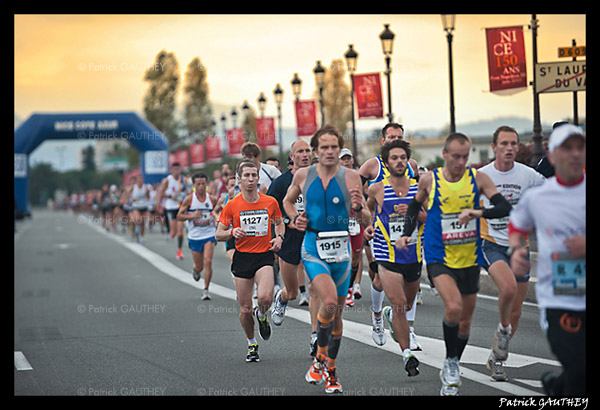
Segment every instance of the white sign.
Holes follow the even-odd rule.
[[[144,155],[144,165],[146,174],[168,174],[168,155],[167,151],[146,151]]]
[[[586,91],[586,61],[571,61],[569,62],[538,63],[535,67],[535,73],[536,89],[537,93]]]
[[[14,153],[14,178],[26,178],[28,169],[27,154],[18,153]]]

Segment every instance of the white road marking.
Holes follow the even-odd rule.
[[[204,289],[204,283],[203,279],[197,282],[193,280],[191,273],[183,270],[170,262],[162,256],[139,244],[131,242],[121,237],[108,232],[88,220],[88,224],[98,232],[120,243],[147,261],[160,271],[173,278],[198,289]],[[543,394],[509,382],[493,382],[487,374],[480,373],[462,366],[460,370],[462,377],[485,385],[509,394],[520,396],[542,395]],[[442,368],[445,355],[445,344],[443,340],[421,336],[417,337],[424,350],[415,354],[421,363],[440,369]],[[372,326],[344,319],[344,336],[376,348],[371,336]],[[535,363],[539,363],[560,366],[559,362],[538,357],[517,354],[511,352],[506,364],[507,367],[520,367]],[[489,353],[489,349],[470,345],[465,349],[463,363],[485,364]],[[209,285],[211,293],[236,301],[236,291],[226,287],[213,282]],[[310,324],[310,316],[308,310],[288,307],[285,316]],[[393,340],[388,332],[389,342],[379,348],[401,356],[400,347]]]
[[[33,369],[23,353],[20,351],[15,351],[14,354],[14,365],[17,371],[33,370]]]

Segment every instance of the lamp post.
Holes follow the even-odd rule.
[[[266,106],[266,97],[265,97],[263,92],[261,92],[258,99],[257,99],[259,110],[261,114],[261,117],[264,117],[264,113]]]
[[[542,132],[540,113],[539,96],[534,75],[533,86],[533,111],[534,109],[533,118],[533,134],[532,139],[533,143],[532,150],[532,156],[530,164],[532,166],[536,166],[544,154],[542,143]],[[532,33],[532,44],[533,64],[534,68],[537,64],[537,37],[538,21],[535,14],[531,14],[531,19],[530,26]]]
[[[391,57],[393,50],[393,43],[395,36],[393,32],[389,28],[389,24],[384,24],[384,30],[379,36],[382,46],[383,53],[385,57],[386,67],[387,84],[388,92],[388,122],[392,123],[393,119],[393,115],[391,105]]]
[[[230,114],[232,118],[233,128],[237,128],[236,120],[238,115],[236,110],[235,107],[233,107]]]
[[[353,155],[356,157],[358,153],[357,150],[357,145],[355,125],[354,97],[354,73],[357,69],[357,65],[358,53],[353,49],[353,45],[349,43],[349,48],[344,55],[347,65],[348,72],[350,73],[351,91],[351,109],[352,117],[351,115],[352,123],[353,151]]]
[[[281,107],[283,99],[283,90],[280,86],[280,84],[277,84],[273,92],[276,105],[277,105],[278,119],[279,126],[278,129],[279,136],[278,140],[279,150],[279,158],[280,164],[283,164],[283,160],[282,137],[282,118]]]
[[[325,70],[321,64],[320,60],[317,60],[317,64],[313,70],[317,87],[318,87],[320,99],[321,123],[321,127],[324,126],[325,118],[324,118],[323,95],[324,80],[325,74]]]
[[[291,81],[292,89],[296,102],[300,99],[301,93],[302,80],[298,77],[298,73],[294,73],[294,77]]]
[[[453,31],[455,27],[455,14],[442,14],[442,19],[443,27],[446,32],[446,34],[448,45],[449,74],[449,81],[450,103],[450,133],[452,134],[456,132],[455,119],[454,93],[453,82],[453,71],[452,48]]]

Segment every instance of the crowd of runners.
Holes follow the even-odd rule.
[[[516,130],[506,125],[495,130],[491,146],[496,159],[478,170],[468,166],[472,140],[462,133],[449,134],[442,150],[444,166],[429,170],[418,166],[401,124],[391,123],[382,128],[380,153],[358,167],[339,130],[325,125],[307,142],[298,138],[291,146],[288,164],[280,164],[274,157],[260,163],[261,149],[251,141],[243,144],[242,159],[233,170],[226,164],[210,178],[200,171],[186,176],[178,163],[172,163],[169,176],[156,185],[145,184],[140,175],[122,187],[108,186],[86,195],[72,195],[69,205],[74,211],[95,213],[107,230],[128,232],[141,244],[147,231],[158,230],[175,243],[174,258],[183,259],[184,235],[192,255],[190,272],[194,281],[205,279],[201,299],[210,299],[213,255],[218,242],[225,242],[239,305],[239,320],[248,342],[246,362],[260,361],[256,327],[262,340],[271,338],[271,325],[282,326],[290,300],[309,306],[312,327],[307,339],[313,361],[305,375],[306,382],[325,385],[326,393],[343,392],[336,363],[343,335],[342,313],[362,296],[360,286],[364,260],[370,280],[372,338],[376,345],[386,344],[386,326],[400,349],[407,377],[419,376],[418,353],[422,348],[415,333],[415,311],[420,298],[421,277],[426,277],[445,305],[440,318],[447,353],[440,373],[441,395],[457,395],[460,387],[460,358],[468,342],[482,267],[486,269],[498,288],[498,321],[486,366],[495,382],[508,380],[504,364],[508,357],[510,340],[515,337],[529,281],[528,235],[535,230],[538,243],[536,296],[543,328],[552,350],[562,365],[561,375],[541,374],[542,386],[549,395],[585,395],[586,216],[585,132],[570,124],[557,124],[549,139],[545,167],[551,167],[553,174],[541,173],[516,161],[520,140]]]

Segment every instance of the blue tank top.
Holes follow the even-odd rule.
[[[421,247],[420,238],[423,228],[423,224],[418,222],[417,228],[413,234],[414,239],[408,246],[408,251],[400,250],[396,249],[394,245],[394,238],[400,238],[404,224],[404,217],[396,211],[398,205],[403,204],[407,205],[414,197],[417,191],[418,185],[416,179],[410,179],[410,185],[408,193],[405,197],[399,198],[392,187],[388,178],[383,178],[384,196],[384,200],[381,207],[381,211],[376,213],[376,218],[374,224],[373,253],[375,260],[401,264],[416,263],[421,262]]]

